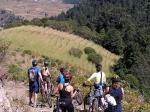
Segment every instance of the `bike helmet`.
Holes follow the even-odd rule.
[[[37,66],[37,60],[33,60],[32,62],[32,66]]]
[[[65,72],[64,75],[64,79],[67,80],[71,80],[72,78],[72,77],[71,73],[67,72]]]
[[[48,66],[50,64],[46,61],[44,61],[44,66]]]

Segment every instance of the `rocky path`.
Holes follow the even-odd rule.
[[[2,90],[0,91],[4,91],[4,87],[5,88],[5,95],[4,92],[3,93],[0,97],[1,97],[5,96],[5,100],[6,98],[8,99],[4,101],[8,102],[7,103],[5,107],[8,107],[5,110],[9,109],[7,110],[9,111],[1,111],[0,109],[0,112],[53,112],[53,108],[55,103],[53,103],[53,107],[51,108],[49,108],[47,104],[45,104],[38,102],[38,107],[36,108],[34,108],[28,105],[28,98],[29,100],[28,93],[28,86],[24,86],[26,85],[23,83],[18,83],[20,82],[15,83],[11,81],[9,82],[7,82]],[[83,106],[76,106],[76,110],[82,110]],[[80,111],[75,111],[78,112],[82,112]],[[44,105],[42,107],[41,104]],[[7,97],[6,96],[7,94]]]
[[[12,109],[9,101],[6,95],[6,93],[3,87],[2,88],[2,84],[0,84],[0,112],[12,112]]]

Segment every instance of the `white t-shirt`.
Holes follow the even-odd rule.
[[[93,81],[97,84],[99,84],[101,80],[101,73],[102,73],[102,83],[106,83],[106,76],[104,72],[95,72],[95,73],[92,74],[88,80],[88,81],[95,80]]]
[[[104,96],[106,97],[105,98],[107,102],[113,106],[116,106],[117,104],[115,98],[109,94],[108,94]]]

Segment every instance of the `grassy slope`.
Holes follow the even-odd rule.
[[[11,47],[12,50],[19,48],[23,50],[30,50],[35,53],[42,55],[46,55],[53,58],[61,60],[66,63],[67,63],[77,66],[75,67],[79,67],[89,72],[94,70],[94,65],[87,61],[87,57],[85,54],[79,59],[69,55],[68,52],[68,51],[71,47],[75,47],[79,48],[83,51],[84,48],[88,46],[95,48],[96,51],[103,57],[103,61],[102,63],[104,71],[108,74],[110,73],[109,67],[114,64],[115,61],[118,60],[119,57],[113,54],[101,47],[93,43],[78,36],[71,34],[47,28],[38,27],[34,26],[21,26],[23,27],[19,27],[5,30],[0,32],[0,38],[5,38],[11,41],[12,42]]]

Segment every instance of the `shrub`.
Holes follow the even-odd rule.
[[[84,50],[85,54],[96,53],[95,49],[94,49],[90,47],[88,47],[84,48]]]
[[[140,85],[139,81],[135,76],[131,74],[127,74],[125,77],[125,80],[129,83],[131,88],[138,89]]]
[[[10,42],[6,40],[2,39],[0,39],[0,63],[5,56],[8,51],[9,45],[10,47]]]
[[[95,64],[100,63],[101,63],[102,59],[102,58],[103,57],[98,54],[94,53],[90,53],[88,56],[88,61],[90,61]]]
[[[42,55],[42,58],[44,58],[44,60],[50,61],[50,58],[48,56],[44,55]]]
[[[74,56],[78,58],[80,58],[82,55],[83,54],[81,50],[77,48],[72,48],[69,50],[69,54]]]
[[[26,54],[31,55],[32,54],[31,50],[25,50],[24,49],[23,54]]]
[[[10,73],[9,78],[12,80],[19,81],[23,81],[27,80],[27,76],[26,71],[22,70],[21,68],[16,65],[13,64],[9,66],[9,71],[8,72]]]

